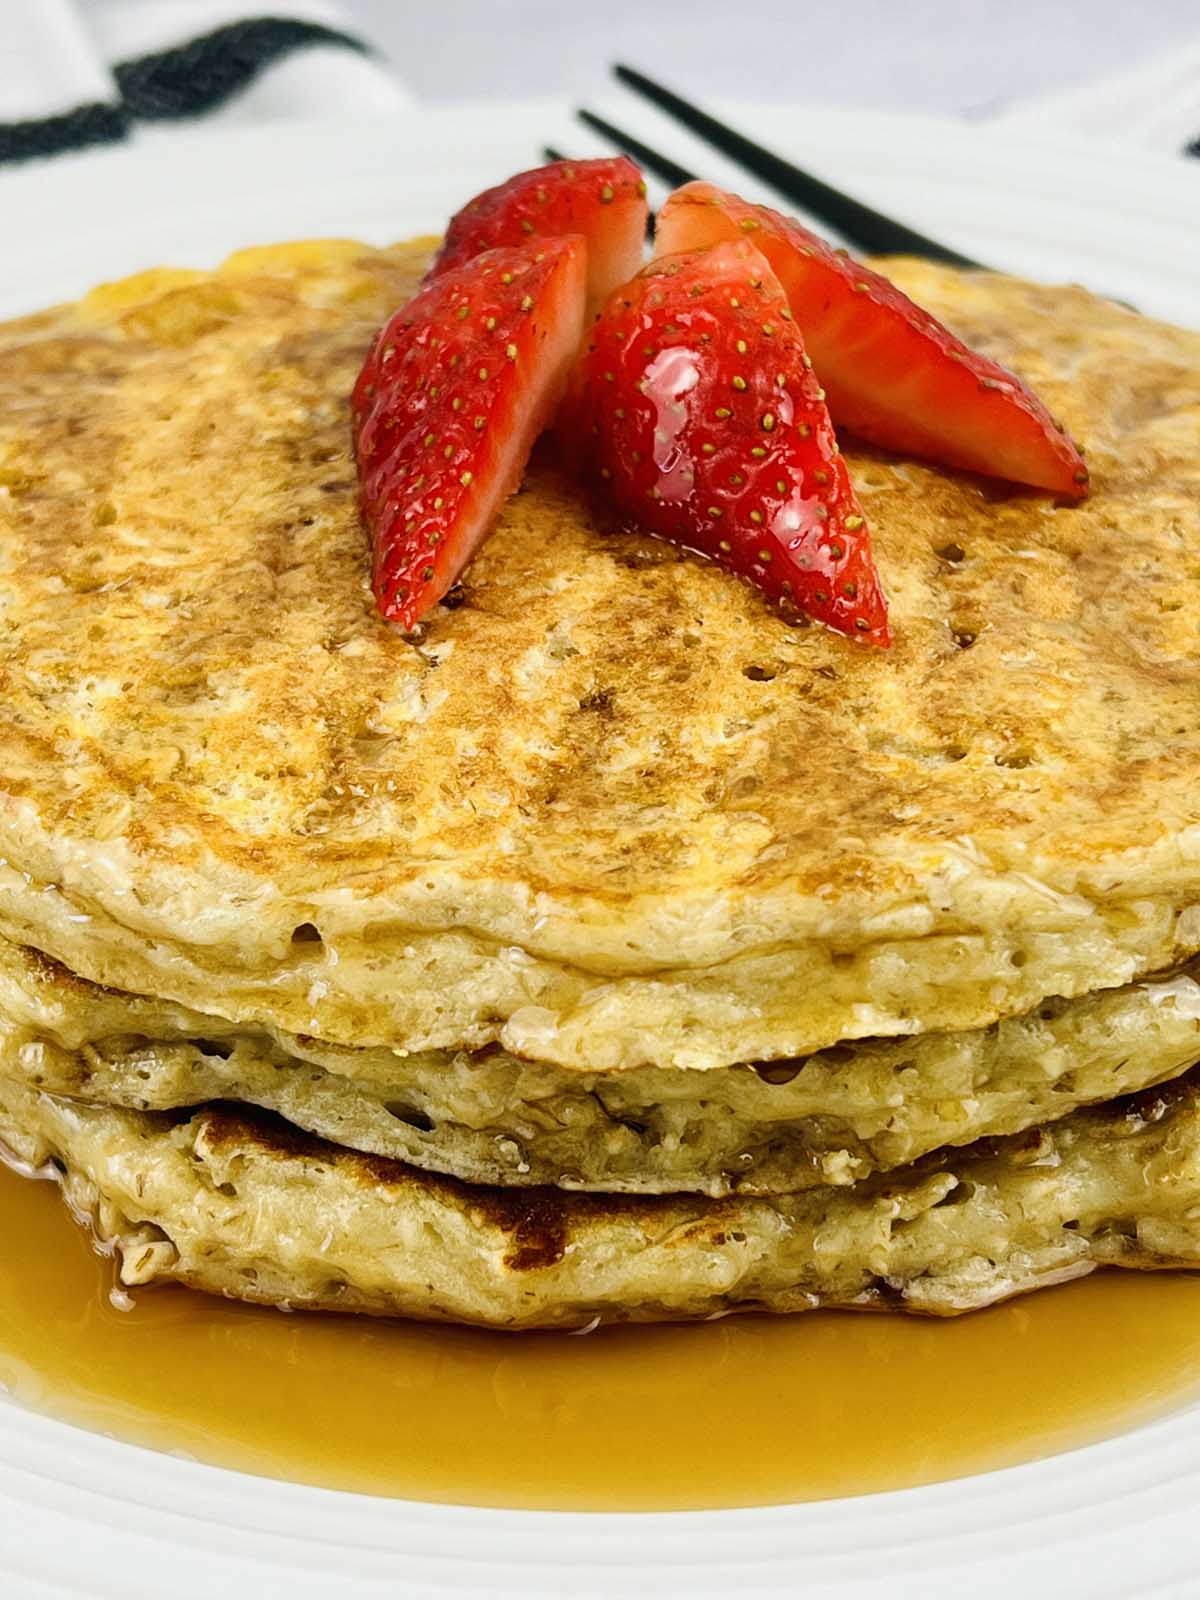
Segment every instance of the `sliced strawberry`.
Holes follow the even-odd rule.
[[[777,600],[786,612],[797,609],[839,631],[883,645],[890,642],[885,604],[872,558],[867,528],[837,446],[831,420],[780,284],[757,249],[742,241],[655,261],[609,299],[576,370],[558,429],[567,451],[596,471],[621,509],[650,531],[705,554]]]
[[[489,248],[527,243],[531,237],[585,236],[588,248],[588,294],[590,304],[596,309],[618,285],[628,280],[643,263],[647,217],[646,186],[636,165],[625,157],[574,162],[562,160],[517,175],[475,197],[452,218],[441,249],[428,274],[430,280]]]
[[[664,254],[705,247],[730,238],[750,239],[763,252],[783,284],[836,421],[883,448],[1077,497],[1087,493],[1088,475],[1083,457],[1036,396],[1011,373],[970,349],[884,277],[838,252],[793,219],[699,181],[675,190],[658,215],[655,247]]]
[[[489,251],[442,275],[393,316],[376,338],[353,391],[352,411],[362,514],[374,547],[374,589],[381,615],[410,629],[449,589],[489,530],[504,500],[516,490],[534,440],[553,416],[584,332],[585,244],[580,237],[567,237]]]

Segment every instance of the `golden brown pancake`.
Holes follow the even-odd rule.
[[[855,1042],[800,1060],[695,1070],[646,1067],[595,1073],[520,1060],[502,1051],[410,1053],[332,1045],[314,1038],[253,1029],[165,1001],[98,988],[37,953],[0,942],[0,1074],[87,1104],[143,1111],[177,1111],[213,1102],[259,1107],[333,1143],[479,1183],[632,1193],[772,1194],[848,1183],[907,1164],[937,1148],[1019,1131],[1177,1075],[1200,1059],[1200,961],[1172,975],[1038,1008],[985,1029]]]
[[[633,1197],[568,1194],[556,1189],[478,1188],[302,1137],[280,1123],[209,1107],[181,1120],[86,1106],[26,1089],[0,1075],[0,1139],[33,1168],[54,1161],[68,1200],[116,1250],[126,1285],[174,1279],[231,1297],[292,1307],[354,1310],[518,1328],[586,1326],[590,1321],[703,1318],[736,1310],[802,1311],[823,1305],[950,1315],[1105,1267],[1200,1266],[1200,1090],[1193,1076],[1124,1102],[1075,1114],[1047,1129],[953,1153],[857,1186],[769,1198]]]
[[[707,564],[612,523],[547,463],[535,466],[455,596],[412,641],[375,615],[350,453],[346,397],[372,330],[415,285],[426,251],[325,243],[243,253],[215,274],[146,274],[0,332],[0,932],[44,950],[94,981],[340,1044],[449,1051],[499,1044],[519,1057],[573,1068],[708,1067],[805,1054],[843,1039],[978,1027],[1057,997],[1122,985],[1200,950],[1200,641],[1194,617],[1200,526],[1200,339],[1071,290],[899,261],[888,268],[922,303],[1033,383],[1086,449],[1095,488],[1081,506],[846,447],[891,601],[896,646],[886,653],[780,620],[756,594]]]

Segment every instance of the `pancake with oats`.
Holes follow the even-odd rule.
[[[115,1250],[127,1285],[172,1279],[235,1298],[303,1308],[354,1310],[518,1328],[585,1326],[593,1321],[707,1317],[735,1310],[803,1311],[821,1305],[952,1315],[1101,1268],[1200,1267],[1200,1086],[1193,1075],[1124,1102],[1078,1113],[1049,1128],[930,1159],[885,1179],[772,1199],[571,1195],[556,1189],[478,1188],[302,1137],[282,1124],[210,1107],[180,1119],[83,1106],[0,1079],[0,1136],[24,1162],[58,1175],[69,1202]]]
[[[594,1073],[520,1060],[500,1050],[398,1054],[382,1048],[357,1049],[263,1029],[255,1030],[169,1002],[99,989],[41,955],[0,942],[0,1075],[82,1104],[152,1112],[179,1111],[214,1102],[262,1108],[329,1142],[479,1183],[625,1192],[785,1193],[821,1185],[843,1185],[910,1162],[936,1148],[1014,1132],[1177,1075],[1200,1058],[1200,962],[1156,980],[1043,1006],[983,1030],[837,1045],[806,1059],[690,1071],[649,1067]]]
[[[847,448],[891,604],[895,648],[871,652],[779,619],[756,594],[699,560],[603,520],[547,461],[535,466],[451,600],[412,641],[387,628],[373,610],[349,444],[347,394],[374,328],[414,287],[428,251],[318,242],[243,253],[216,273],[146,273],[0,331],[0,931],[100,983],[338,1045],[449,1052],[487,1048],[572,1070],[713,1068],[806,1054],[849,1039],[967,1029],[1170,967],[1200,950],[1200,645],[1194,606],[1200,527],[1200,340],[1085,294],[900,261],[889,268],[904,289],[1035,386],[1085,448],[1095,487],[1081,506]]]
[[[1086,449],[1095,487],[1080,506],[848,447],[890,598],[895,647],[872,651],[782,617],[714,566],[613,522],[544,454],[456,589],[411,638],[376,615],[350,449],[347,395],[375,328],[417,285],[429,249],[325,241],[243,252],[215,273],[150,272],[0,329],[0,1139],[20,1161],[57,1174],[70,1204],[117,1250],[125,1283],[173,1279],[243,1299],[528,1327],[838,1305],[953,1313],[1104,1266],[1200,1265],[1200,632],[1192,619],[1200,514],[1200,340],[1076,291],[902,262],[894,274],[923,304],[1035,385]]]

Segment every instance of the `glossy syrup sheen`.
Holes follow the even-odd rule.
[[[253,1309],[173,1288],[142,1291],[127,1312],[111,1305],[112,1264],[95,1255],[49,1185],[0,1170],[0,1380],[17,1401],[117,1437],[257,1473],[368,1493],[495,1506],[602,1510],[728,1507],[855,1494],[923,1483],[1018,1462],[1087,1442],[1160,1412],[1200,1384],[1200,1276],[1102,1274],[952,1322],[829,1313],[783,1318],[733,1318],[694,1326],[602,1329],[587,1336],[520,1335]]]

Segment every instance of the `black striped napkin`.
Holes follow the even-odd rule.
[[[391,111],[409,103],[407,94],[386,63],[326,4],[285,3],[260,14],[239,13],[239,7],[206,0],[147,0],[125,6],[78,7],[69,0],[37,0],[30,6],[0,2],[0,163],[27,161],[127,139],[143,127],[193,121],[259,121],[273,117],[334,115],[352,106],[357,114]]]

